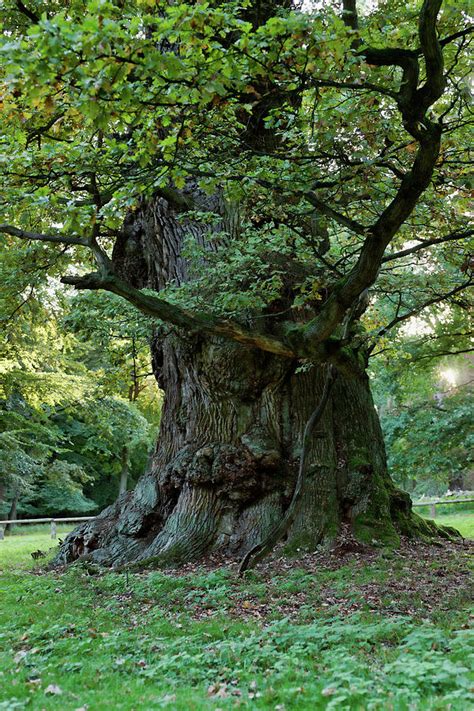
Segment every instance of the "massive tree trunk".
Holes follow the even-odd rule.
[[[328,365],[306,364],[218,338],[158,328],[152,343],[152,362],[156,378],[165,395],[160,434],[150,467],[133,492],[126,493],[94,521],[82,525],[67,537],[56,561],[69,562],[85,555],[108,565],[152,560],[165,564],[194,560],[212,550],[240,557],[267,536],[289,506],[295,485],[305,425],[322,395]],[[400,533],[429,533],[429,526],[411,514],[410,497],[396,490],[388,475],[383,438],[366,374],[338,374],[322,417],[310,439],[305,485],[296,515],[287,532],[286,543],[289,548],[310,548],[335,541],[342,523],[350,524],[356,538],[367,543],[397,544]],[[178,284],[189,278],[181,252],[184,238],[190,236],[205,243],[207,229],[189,221],[178,220],[168,202],[159,199],[130,216],[114,249],[114,268],[135,286],[159,290],[172,279]]]

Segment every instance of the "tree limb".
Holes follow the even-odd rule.
[[[385,256],[382,260],[382,263],[399,259],[408,255],[410,255],[424,249],[437,244],[441,244],[450,241],[455,241],[465,239],[474,234],[474,228],[463,232],[454,232],[446,236],[430,240],[425,240],[414,246]]]
[[[91,273],[84,276],[66,276],[61,279],[63,283],[74,286],[78,289],[103,289],[121,296],[138,308],[141,312],[190,331],[201,331],[210,335],[220,336],[269,352],[286,357],[296,357],[296,353],[287,345],[277,339],[262,333],[245,329],[235,322],[208,314],[192,312],[154,296],[145,294],[132,286],[112,273]]]
[[[7,224],[0,224],[0,233],[8,234],[17,237],[21,239],[57,243],[68,245],[91,247],[89,241],[83,238],[57,234],[44,234],[23,230]]]
[[[343,0],[343,15],[342,15],[344,22],[350,29],[354,30],[358,30],[358,18],[356,0]]]
[[[418,141],[419,147],[411,170],[403,178],[395,196],[373,225],[365,231],[367,235],[357,262],[345,280],[336,287],[323,306],[320,313],[306,327],[304,338],[309,341],[321,341],[327,339],[341,322],[347,310],[363,291],[375,282],[382,262],[385,249],[416,206],[419,198],[430,184],[440,149],[441,127],[425,117],[425,110],[442,95],[445,81],[442,77],[443,61],[440,45],[436,37],[436,20],[441,0],[424,0],[420,15],[419,32],[427,69],[427,79],[423,88],[417,90],[418,74],[418,62],[414,53],[408,50],[364,50],[360,53],[369,61],[380,64],[398,64],[404,68],[404,79],[398,95],[398,104],[405,127]]]
[[[413,358],[414,363],[416,361],[432,358],[444,357],[474,352],[474,347],[468,348],[458,350],[450,351],[441,351],[433,353],[420,356]]]
[[[40,17],[26,6],[21,0],[16,0],[16,6],[19,12],[26,16],[33,24],[38,24],[40,20]]]
[[[469,35],[474,33],[474,26],[471,25],[463,30],[459,31],[448,36],[440,40],[440,45],[443,47],[455,40]]]

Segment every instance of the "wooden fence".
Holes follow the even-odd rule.
[[[445,505],[465,503],[474,502],[474,498],[467,498],[463,499],[440,500],[432,501],[423,501],[413,502],[413,507],[429,507],[430,511],[430,516],[434,519],[436,515],[436,505]]]
[[[22,520],[0,520],[0,540],[4,540],[5,525],[12,525],[32,523],[36,524],[43,523],[50,523],[51,538],[56,540],[57,534],[57,523],[63,523],[76,522],[92,520],[96,517],[90,517],[57,518],[20,519]]]

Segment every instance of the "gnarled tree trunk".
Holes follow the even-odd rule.
[[[177,563],[196,559],[211,550],[241,556],[266,537],[288,507],[295,485],[305,424],[322,396],[327,365],[311,365],[301,368],[297,361],[222,339],[161,329],[152,342],[152,367],[165,396],[160,434],[150,467],[133,492],[124,494],[95,520],[82,525],[67,537],[56,562],[69,562],[85,555],[107,565],[153,560],[159,563]],[[310,548],[335,540],[342,522],[350,524],[357,539],[370,543],[397,544],[401,532],[429,532],[429,526],[411,514],[410,498],[395,489],[387,473],[384,443],[366,374],[338,374],[323,416],[311,438],[305,485],[297,513],[287,532],[287,546]],[[179,221],[167,201],[159,199],[130,216],[114,249],[114,266],[133,286],[160,289],[172,279],[178,284],[189,278],[181,252],[185,236],[205,242],[205,229],[188,221]]]

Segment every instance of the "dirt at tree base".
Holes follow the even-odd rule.
[[[359,612],[371,612],[390,616],[411,615],[427,618],[451,609],[461,601],[474,602],[472,573],[474,557],[474,542],[465,539],[457,543],[445,541],[432,545],[403,537],[400,548],[394,551],[379,550],[362,545],[344,533],[331,551],[322,549],[288,558],[280,545],[273,556],[262,562],[249,574],[265,585],[265,597],[248,595],[243,600],[237,578],[237,561],[211,556],[197,564],[187,564],[169,573],[176,576],[210,572],[227,565],[236,574],[235,595],[229,595],[229,613],[232,617],[247,619],[275,619],[275,614],[292,619],[301,618],[302,609],[308,618],[317,613],[344,616]],[[279,593],[279,582],[296,572],[301,573],[301,589],[292,591],[286,598]],[[196,604],[190,612],[198,619],[214,615],[216,611],[207,609],[204,598],[202,605]],[[469,620],[474,623],[474,614]]]
[[[358,613],[388,616],[408,616],[428,620],[467,606],[474,598],[472,580],[474,541],[460,538],[458,542],[443,540],[431,544],[402,536],[400,548],[392,550],[367,546],[356,541],[346,526],[331,549],[321,547],[310,553],[297,551],[290,558],[281,543],[272,555],[242,576],[238,575],[239,559],[215,554],[208,555],[196,562],[183,564],[179,567],[130,573],[128,591],[115,596],[123,606],[138,604],[143,613],[161,605],[164,613],[189,615],[194,620],[209,620],[224,613],[229,619],[259,621],[263,624],[283,618],[304,623],[318,617],[343,617]],[[148,593],[143,597],[134,591],[134,581],[147,587],[149,577],[157,574],[180,580],[179,597],[163,601]],[[224,584],[225,596],[217,598],[215,592]],[[85,575],[91,574],[86,563],[78,562],[78,568],[84,567]],[[466,615],[465,626],[474,622],[474,615]],[[93,571],[100,577],[107,569]],[[189,588],[189,594],[183,594],[183,584]]]

